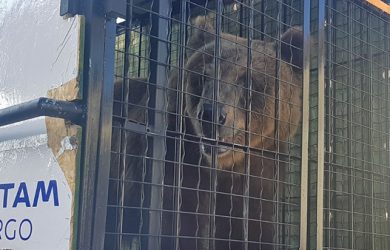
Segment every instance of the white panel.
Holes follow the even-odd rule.
[[[69,249],[70,225],[72,194],[66,179],[50,149],[46,147],[46,136],[37,136],[21,140],[9,141],[6,143],[0,143],[0,249]]]
[[[79,30],[79,20],[77,17],[64,20],[59,14],[60,0],[7,0],[5,12],[2,16],[0,31],[0,108],[42,96],[46,96],[47,90],[75,78],[78,73],[78,52]]]
[[[73,196],[64,174],[51,150],[47,145],[47,138],[44,120],[42,118],[0,128],[0,249],[70,249],[70,234]],[[48,90],[78,77],[78,54],[80,21],[79,17],[72,18],[65,20],[59,16],[60,0],[0,0],[0,109],[46,95]],[[46,188],[47,197],[42,197],[42,187]],[[57,189],[48,193],[49,184]],[[34,203],[36,194],[39,199]]]

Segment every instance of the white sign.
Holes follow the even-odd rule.
[[[70,245],[70,226],[72,195],[69,186],[63,173],[50,149],[46,145],[45,141],[46,135],[22,140],[3,142],[3,146],[0,149],[0,249],[13,249],[17,250],[22,249],[64,249],[68,250]],[[23,144],[20,148],[16,148],[12,143]],[[4,144],[8,144],[11,150],[4,150]],[[26,140],[30,143],[35,145],[26,145]]]
[[[47,145],[47,131],[45,120],[41,118],[14,126],[0,128],[0,250],[6,249],[21,250],[45,250],[70,249],[71,226],[72,204],[73,197],[69,186],[62,170],[56,161],[51,149]],[[48,91],[70,81],[78,78],[79,71],[80,17],[64,19],[60,15],[60,0],[0,0],[0,109],[40,97],[47,96]],[[67,175],[73,191],[75,172],[68,169]]]

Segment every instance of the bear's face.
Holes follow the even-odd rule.
[[[217,146],[214,145],[219,169],[228,169],[243,172],[245,156],[244,150],[245,146],[261,150],[265,149],[272,150],[277,140],[284,141],[295,135],[300,122],[301,111],[301,82],[302,52],[302,30],[293,27],[282,36],[282,42],[280,47],[282,61],[277,59],[277,47],[275,43],[268,43],[258,40],[252,41],[252,50],[249,54],[246,39],[234,37],[227,34],[221,34],[219,65],[215,60],[215,41],[213,35],[207,36],[202,33],[203,39],[193,38],[203,43],[189,57],[186,64],[185,87],[185,111],[197,136],[207,139],[213,139],[217,141]],[[201,150],[206,159],[211,160],[211,147],[203,143]],[[196,24],[212,34],[212,29],[204,23],[205,19],[197,19]],[[279,78],[275,77],[279,68]],[[250,53],[252,60],[247,60]],[[248,65],[251,65],[252,70],[248,70]],[[193,47],[194,43],[190,38],[190,42]],[[276,126],[278,126],[278,133],[276,133]],[[277,116],[276,108],[279,112]]]

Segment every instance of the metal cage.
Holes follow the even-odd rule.
[[[376,9],[365,1],[312,1],[312,20],[324,25],[312,26],[311,34],[318,39],[312,47],[319,53],[312,53],[310,88],[310,111],[309,184],[309,249],[387,249],[390,244],[388,214],[389,204],[386,196],[389,186],[388,174],[389,158],[388,140],[389,136],[388,70],[389,42],[388,31],[390,19],[388,15]]]
[[[302,55],[302,46],[283,39],[283,33],[290,29],[300,36],[303,19],[303,1],[280,2],[272,1],[127,1],[127,19],[118,25],[116,43],[116,83],[114,101],[111,168],[105,243],[106,249],[251,249],[262,247],[271,249],[273,245],[285,249],[295,249],[299,246],[300,212],[300,136],[280,135],[280,128],[295,132],[299,125],[293,117],[279,118],[284,113],[300,112],[300,104],[289,91],[301,96],[302,88],[302,64],[294,64],[295,58],[285,56],[291,52]],[[202,72],[192,69],[188,62],[197,56],[205,61]],[[194,123],[189,110],[190,100],[198,99],[198,120]],[[198,77],[204,86],[204,90],[190,90],[195,84],[189,77]],[[237,101],[230,102],[225,88],[235,92]],[[222,74],[230,73],[225,67],[238,72],[230,79],[225,79]],[[252,65],[255,61],[271,68],[266,71]],[[231,154],[227,167],[218,162],[226,161],[224,154]],[[226,54],[230,50],[236,50],[234,61]],[[199,120],[201,131],[194,127]],[[262,121],[268,125],[254,127]],[[262,132],[274,127],[273,133]],[[249,100],[254,97],[255,111],[252,104]],[[223,115],[228,122],[220,123]]]
[[[327,18],[330,22],[325,31],[325,41],[326,53],[325,60],[326,104],[325,132],[324,207],[324,247],[344,249],[389,249],[389,224],[388,219],[389,199],[386,195],[389,191],[389,109],[389,16],[381,15],[376,11],[358,2],[350,1],[328,1],[325,6]]]
[[[389,17],[362,0],[307,0],[181,0],[127,0],[125,6],[126,17],[116,23],[114,70],[115,77],[113,98],[110,169],[99,167],[97,186],[105,194],[104,184],[108,184],[108,199],[96,199],[100,210],[94,214],[94,220],[105,222],[104,232],[97,230],[91,240],[104,236],[104,249],[327,249],[389,249],[390,231],[388,219],[389,163],[389,41]],[[88,206],[82,204],[82,210],[87,216]],[[104,53],[108,55],[112,48],[105,47]],[[98,152],[107,152],[107,142],[105,147]],[[81,226],[80,233],[89,231]],[[103,95],[108,104],[110,98]],[[115,27],[110,21],[108,28]]]

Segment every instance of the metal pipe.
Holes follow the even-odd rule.
[[[323,249],[323,242],[324,220],[323,222],[324,214],[324,165],[325,121],[325,16],[326,8],[325,1],[318,1],[318,61],[318,128],[317,141],[318,145],[317,158],[317,210],[316,216],[317,224],[316,233],[317,231],[317,249]]]
[[[311,8],[310,1],[304,1],[304,13],[305,11],[304,20],[303,31],[304,39],[303,54],[304,58],[303,73],[303,91],[302,114],[302,129],[301,174],[301,196],[300,227],[300,250],[307,250],[307,232],[308,220],[307,216],[308,208],[308,201],[309,193],[308,189],[309,177],[309,158],[310,114],[310,109],[309,111],[310,103],[310,64],[311,42],[310,26]]]
[[[57,100],[43,97],[40,98],[5,108],[0,110],[0,126],[4,126],[7,125],[42,116],[46,116],[66,119],[76,124],[83,125],[86,114],[86,106],[78,102],[73,102]]]
[[[130,49],[130,43],[132,36],[131,32],[132,26],[133,1],[129,0],[126,4],[125,36],[124,55],[123,71],[122,73],[123,79],[121,79],[123,82],[121,90],[122,92],[121,100],[122,104],[121,111],[121,117],[124,117],[127,121],[128,113],[130,85],[129,81],[127,80],[129,76],[130,61],[131,59],[129,55]],[[120,156],[119,154],[120,162],[119,170],[120,174],[120,179],[118,183],[119,187],[119,209],[118,213],[116,227],[117,225],[117,233],[122,236],[123,233],[123,227],[125,215],[124,216],[125,211],[123,208],[125,205],[126,188],[125,187],[126,173],[128,156],[127,155],[127,137],[128,133],[123,128],[120,131]],[[123,248],[122,243],[123,237],[117,237],[117,243],[119,248]],[[121,125],[126,126],[127,122],[126,121]],[[138,42],[140,43],[139,47],[141,47],[141,41]],[[140,58],[137,59],[140,61]]]
[[[245,145],[251,145],[251,131],[250,127],[252,123],[252,118],[251,120],[252,112],[252,91],[253,87],[252,76],[253,63],[252,48],[254,33],[254,1],[250,0],[249,3],[248,23],[247,46],[247,67],[246,72],[247,76],[246,85],[247,90],[246,95],[247,100],[245,108],[247,117],[246,118],[245,131],[249,131],[245,135]],[[244,249],[247,250],[249,247],[248,240],[249,242],[249,222],[250,198],[251,164],[251,160],[252,152],[249,147],[245,154],[245,176],[244,199],[243,207],[244,229]],[[244,9],[241,6],[240,10]],[[240,26],[243,26],[242,21]]]
[[[151,180],[151,185],[146,185],[150,194],[148,198],[149,206],[149,234],[157,237],[149,237],[147,249],[152,250],[157,249],[161,249],[162,221],[162,214],[164,194],[164,188],[159,187],[164,184],[165,166],[165,158],[167,151],[166,141],[167,119],[167,115],[165,111],[167,107],[167,98],[166,91],[168,80],[168,69],[166,66],[169,61],[169,42],[171,7],[171,0],[154,0],[151,6],[153,14],[150,17],[151,26],[150,31],[149,66],[150,68],[148,90],[148,100],[147,107],[149,111],[147,118],[147,125],[152,127],[156,135],[154,136],[147,136],[146,156],[155,160],[148,161],[146,174],[147,178]]]

